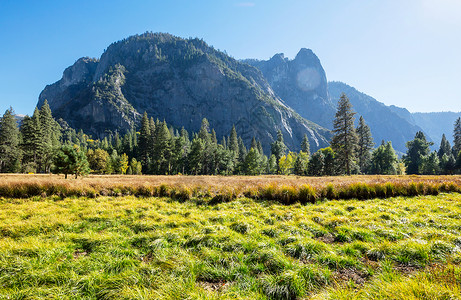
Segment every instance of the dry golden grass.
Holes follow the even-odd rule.
[[[442,192],[461,192],[461,176],[345,176],[323,177],[277,176],[119,176],[106,175],[102,176],[90,176],[78,179],[66,179],[62,176],[56,175],[18,175],[0,175],[0,197],[24,198],[34,196],[87,196],[110,195],[165,196],[183,200],[187,200],[192,198],[209,199],[216,203],[229,201],[244,196],[249,198],[275,200],[287,204],[298,202],[304,203],[311,202],[321,199],[346,199],[355,198],[360,199],[383,198],[393,196],[400,196],[433,195]]]

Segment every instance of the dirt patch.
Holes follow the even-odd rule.
[[[422,268],[420,267],[410,265],[406,265],[400,264],[394,267],[394,269],[401,273],[405,275],[408,275],[420,270],[422,270]]]
[[[225,291],[228,287],[229,286],[229,282],[222,281],[216,282],[199,281],[198,284],[199,286],[208,291],[213,292],[221,292]]]
[[[76,250],[73,254],[73,259],[77,259],[81,257],[85,256],[89,253],[87,251],[81,250]]]
[[[327,234],[323,236],[317,238],[317,240],[323,242],[327,244],[331,244],[334,243],[335,239],[333,235],[329,234]]]
[[[357,285],[363,285],[369,276],[368,274],[362,271],[358,270],[354,268],[344,268],[346,269],[341,269],[337,271],[336,271],[334,276],[336,280],[345,282],[346,281],[352,281]]]

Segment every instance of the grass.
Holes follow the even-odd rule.
[[[87,197],[110,196],[167,197],[183,201],[194,199],[212,204],[227,202],[244,197],[259,200],[274,200],[283,204],[306,203],[314,203],[320,200],[357,199],[361,200],[402,196],[435,195],[446,192],[461,192],[461,176],[372,176],[326,177],[270,176],[231,176],[227,177],[217,176],[92,176],[78,180],[65,180],[62,176],[50,175],[0,175],[0,197],[13,198],[27,198],[35,196],[44,197],[48,196],[65,197],[74,196]]]
[[[0,298],[13,299],[304,299],[461,299],[461,194],[453,193],[412,197],[394,197],[364,201],[354,199],[287,205],[274,201],[266,201],[236,196],[229,190],[224,201],[209,202],[187,197],[179,201],[166,197],[106,196],[76,197],[38,196],[26,198],[0,198]],[[162,189],[166,196],[173,184],[168,183]],[[212,199],[214,187],[210,184],[207,198]],[[88,184],[87,179],[68,183]],[[285,194],[296,193],[289,189],[281,189]],[[336,184],[334,191],[338,196],[341,192]]]

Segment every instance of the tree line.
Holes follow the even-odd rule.
[[[308,137],[304,135],[299,152],[289,151],[284,142],[282,132],[278,131],[276,140],[271,144],[270,153],[264,153],[261,142],[253,138],[248,148],[233,126],[228,135],[218,141],[215,131],[210,126],[208,121],[203,119],[199,132],[190,134],[186,129],[175,129],[164,121],[155,120],[144,112],[138,132],[133,129],[120,136],[119,132],[110,133],[102,139],[93,139],[81,131],[77,132],[62,120],[55,120],[46,101],[40,109],[36,108],[32,116],[26,116],[19,125],[15,118],[13,108],[8,109],[0,119],[0,173],[46,173],[73,174],[77,177],[91,173],[100,174],[153,174],[230,175],[293,174],[304,176],[323,176],[359,174],[455,174],[460,172],[461,164],[461,118],[457,119],[454,125],[454,144],[453,148],[444,134],[438,151],[429,151],[432,143],[428,141],[422,132],[417,132],[415,138],[407,143],[407,152],[400,160],[390,142],[383,141],[376,149],[370,130],[363,117],[359,118],[357,127],[355,127],[355,113],[346,95],[342,93],[334,120],[333,136],[330,147],[320,149],[311,155]]]

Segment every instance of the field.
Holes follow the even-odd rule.
[[[56,176],[0,176],[0,256],[0,298],[11,299],[324,299],[461,299],[461,194],[444,192],[440,186],[453,190],[459,187],[461,177],[360,177],[311,178],[283,177],[203,177],[181,176],[159,177],[90,177],[79,180],[65,180]],[[264,200],[262,192],[255,196],[260,189],[284,187],[291,193],[301,192],[306,184],[315,193],[328,189],[337,196],[358,184],[363,188],[392,183],[394,188],[413,185],[424,195],[389,197],[361,200],[354,199],[329,201],[323,194],[315,196],[313,203],[296,201],[289,205],[281,203],[283,199]],[[150,188],[155,193],[175,194],[178,187],[190,187],[191,193],[188,198],[137,196],[135,191]],[[20,195],[20,191],[32,194],[32,190],[19,188],[27,185],[35,187],[37,195]],[[234,197],[223,199],[224,192],[235,188]],[[83,193],[68,196],[69,190]],[[7,197],[3,196],[13,191],[17,194]],[[223,201],[211,201],[218,195]]]

